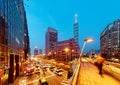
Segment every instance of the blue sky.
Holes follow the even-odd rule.
[[[74,16],[77,12],[78,17],[79,29],[79,36],[80,48],[82,48],[83,42],[85,38],[93,37],[94,39],[94,41],[90,43],[87,43],[84,52],[90,51],[88,50],[92,49],[96,49],[94,50],[100,49],[100,34],[108,24],[113,22],[115,20],[120,19],[120,0],[25,0],[25,8],[27,16],[28,28],[29,32],[30,42],[31,53],[33,54],[34,47],[36,46],[41,49],[44,49],[45,47],[45,34],[48,27],[50,27],[54,28],[58,30],[58,39],[59,41],[66,40],[72,38],[73,38],[73,32]]]

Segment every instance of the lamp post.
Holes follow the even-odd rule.
[[[89,42],[93,41],[93,38],[86,38],[84,41],[84,43],[81,51],[80,56],[81,57],[84,49],[87,42]]]
[[[84,48],[87,42],[89,42],[93,41],[93,38],[86,38],[84,41],[84,43],[80,54],[79,59],[81,58]]]
[[[77,62],[78,63],[77,66],[76,66],[71,79],[69,82],[71,85],[74,85],[76,84],[76,80],[79,74],[80,64],[80,60],[85,46],[87,42],[89,42],[93,41],[93,38],[86,38],[84,41],[84,43],[80,54],[79,58]],[[71,83],[72,83],[73,84],[71,84]]]
[[[74,53],[74,49],[71,50],[71,54],[70,61],[71,61],[75,58]]]
[[[65,48],[66,56],[66,63],[67,61],[67,54],[69,50],[69,48]]]

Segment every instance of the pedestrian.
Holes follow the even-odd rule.
[[[105,60],[103,57],[99,56],[97,58],[98,67],[100,76],[101,74],[102,76],[102,70],[103,64]]]
[[[44,76],[45,74],[45,72],[43,71]]]
[[[101,76],[102,72],[102,68],[103,64],[102,61],[99,65],[99,73]]]

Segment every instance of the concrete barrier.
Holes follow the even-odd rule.
[[[106,61],[105,64],[104,63],[102,68],[105,73],[107,73],[115,78],[120,81],[120,68],[115,67],[109,64],[106,64]],[[86,59],[89,60],[87,61],[93,64],[95,64],[94,60],[90,59]]]
[[[113,66],[104,64],[103,66],[103,70],[104,72],[109,74],[115,78],[120,81],[120,69]]]

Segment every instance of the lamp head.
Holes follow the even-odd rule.
[[[65,48],[65,52],[68,52],[70,50],[67,48]]]
[[[86,42],[90,42],[94,40],[93,38],[87,38],[83,41]]]

